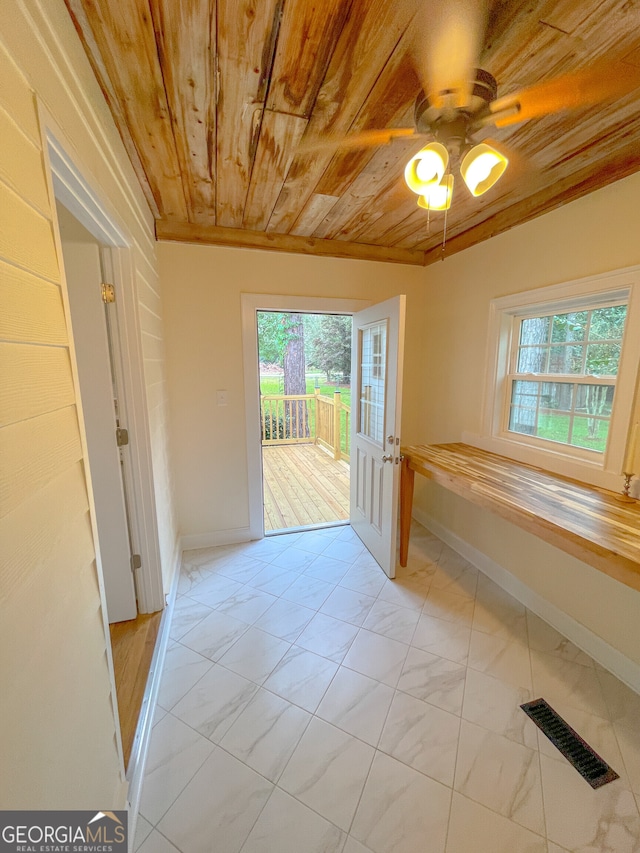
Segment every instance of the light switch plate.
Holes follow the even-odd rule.
[[[228,406],[228,390],[217,390],[216,394],[217,406]]]

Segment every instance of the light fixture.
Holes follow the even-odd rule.
[[[421,208],[438,211],[447,210],[450,208],[453,193],[454,175],[448,174],[441,179],[440,183],[431,185],[418,197],[418,204]]]
[[[437,141],[426,146],[409,160],[405,168],[405,180],[409,188],[417,194],[422,195],[430,188],[439,185],[443,178],[448,165],[449,155],[445,146]]]
[[[485,143],[481,143],[474,146],[463,158],[460,168],[461,174],[466,185],[473,196],[480,196],[488,190],[497,182],[504,172],[508,164],[508,160],[504,155]]]

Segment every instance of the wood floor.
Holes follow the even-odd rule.
[[[162,611],[152,614],[140,614],[136,619],[110,624],[111,639],[125,767],[128,765],[149,671],[162,615]]]
[[[346,521],[349,517],[349,464],[341,460],[336,462],[329,454],[312,444],[263,447],[264,498],[265,514],[265,532],[295,527],[308,526],[337,521]]]

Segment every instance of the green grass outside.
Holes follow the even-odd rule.
[[[334,391],[341,391],[341,401],[344,406],[350,407],[351,399],[351,388],[347,385],[337,385],[324,382],[318,378],[319,394],[333,398]],[[278,395],[283,394],[283,378],[279,376],[260,377],[260,390],[263,395]],[[347,412],[341,412],[341,450],[347,454],[347,437],[346,426]],[[315,434],[315,406],[309,406],[309,421],[311,433]],[[306,383],[307,388],[306,393],[314,394],[316,378],[307,376]]]
[[[576,415],[574,419],[572,440],[571,445],[604,452],[608,436],[609,422],[605,420],[600,421],[597,438],[592,439],[588,437],[588,417]],[[537,435],[538,437],[561,442],[568,443],[569,421],[569,416],[561,413],[541,413],[539,417]]]

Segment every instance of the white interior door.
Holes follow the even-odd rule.
[[[400,439],[405,310],[405,295],[400,295],[353,315],[352,364],[352,412],[350,524],[389,577],[395,577],[396,555],[397,511],[400,472]]]
[[[100,247],[87,231],[85,240],[66,240],[62,231],[62,245],[76,355],[92,487],[105,589],[109,623],[133,619],[138,614],[131,558],[132,554],[122,475],[120,453],[116,438],[116,416],[114,406],[114,387],[104,305],[101,295]]]

